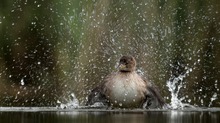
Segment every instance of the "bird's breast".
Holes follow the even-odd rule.
[[[133,75],[126,75],[128,76],[122,75],[116,75],[106,84],[107,88],[107,96],[109,99],[112,105],[119,107],[139,107],[144,98],[144,95],[146,87],[145,83],[139,76]]]

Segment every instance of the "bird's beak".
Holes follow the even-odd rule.
[[[119,69],[122,70],[126,68],[126,65],[123,64],[119,64]]]

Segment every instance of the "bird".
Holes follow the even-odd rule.
[[[129,55],[125,55],[120,58],[116,73],[115,71],[106,76],[102,82],[93,89],[91,91],[87,98],[86,106],[91,106],[97,103],[98,103],[111,108],[134,108],[153,109],[158,109],[163,108],[166,104],[164,100],[159,91],[158,87],[153,83],[149,81],[148,81],[143,77],[137,73],[136,68],[136,61],[134,57]]]

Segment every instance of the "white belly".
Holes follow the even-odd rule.
[[[140,104],[144,98],[144,94],[145,84],[143,80],[140,77],[136,78],[136,76],[116,76],[111,80],[112,82],[112,83],[107,85],[110,91],[108,96],[110,101],[112,105],[119,107],[138,107],[142,104]]]
[[[111,93],[113,98],[117,101],[122,102],[127,101],[131,102],[136,100],[135,99],[137,98],[138,93],[137,88],[135,84],[135,82],[130,82],[130,83],[128,82],[119,81],[115,82],[112,86],[112,93]]]

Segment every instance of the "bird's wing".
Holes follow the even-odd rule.
[[[92,105],[94,105],[96,103],[102,103],[102,105],[107,106],[109,101],[108,100],[104,94],[103,95],[102,87],[100,86],[98,86],[93,89],[92,90],[89,95],[88,98],[88,100],[86,104],[87,106]]]
[[[143,105],[143,107],[148,109],[157,108],[163,108],[166,104],[164,100],[159,91],[158,87],[154,84],[145,80],[147,87],[146,85],[147,91],[145,95],[145,101]]]

